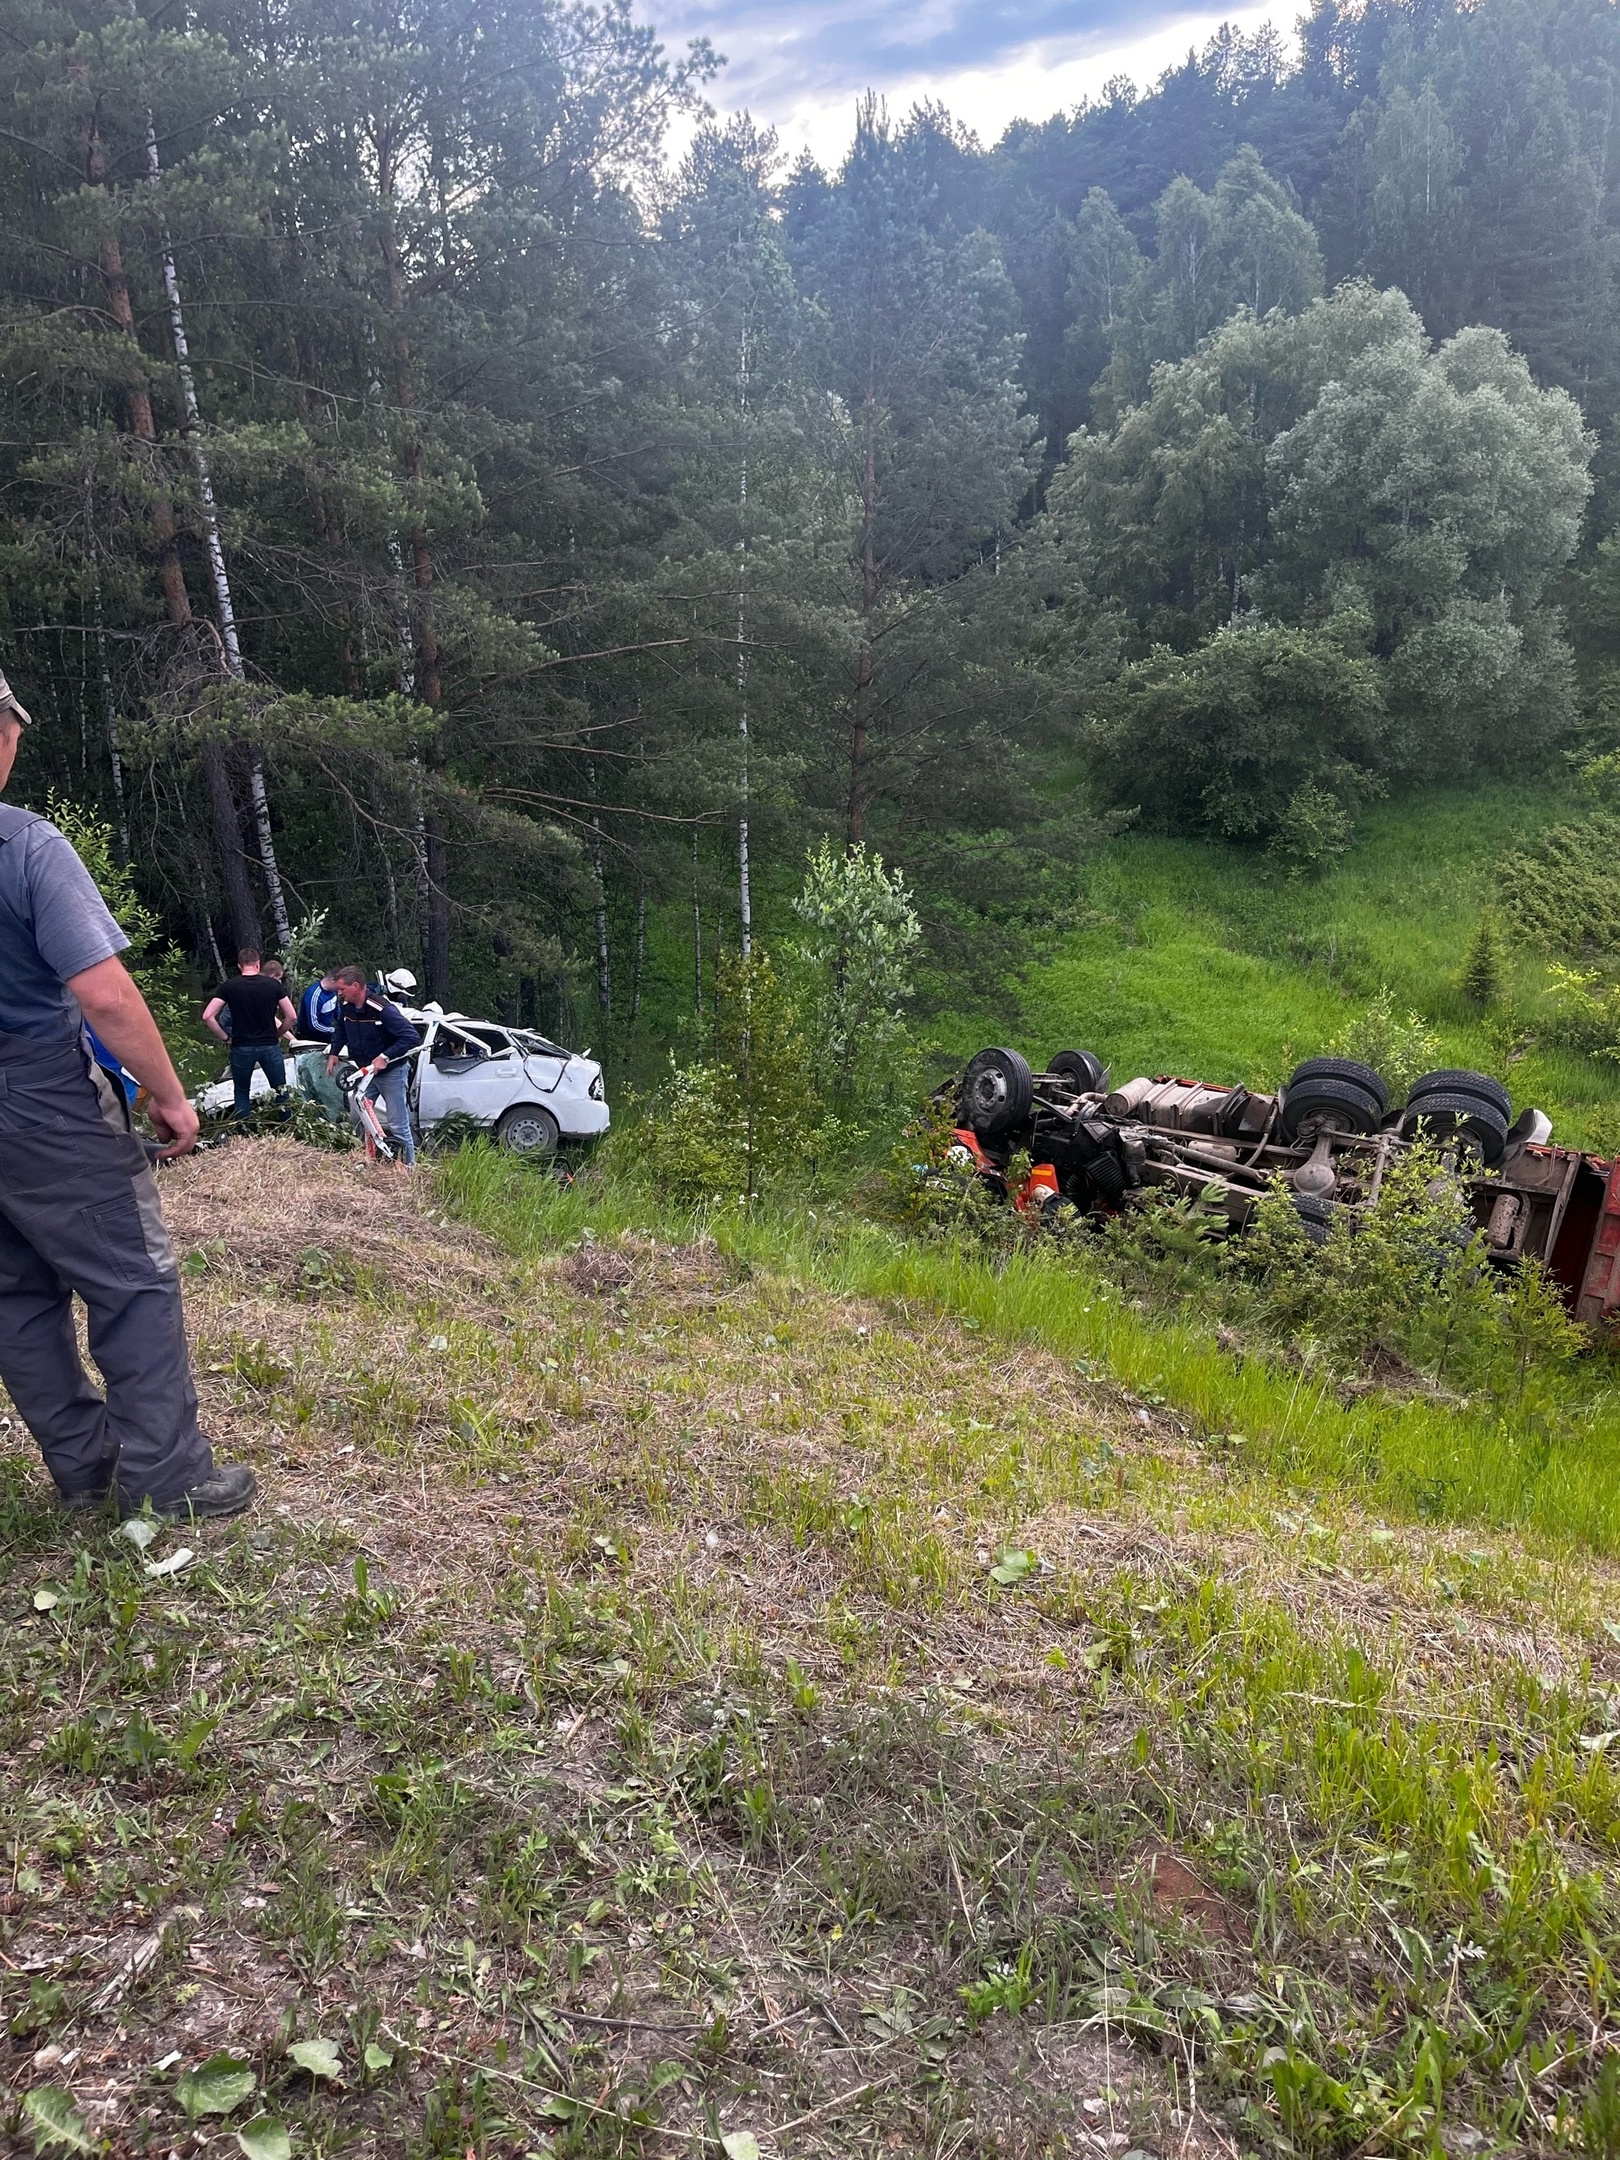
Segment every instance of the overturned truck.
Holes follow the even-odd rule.
[[[1418,1080],[1398,1109],[1378,1072],[1352,1058],[1320,1057],[1304,1061],[1275,1094],[1163,1076],[1137,1078],[1115,1087],[1098,1056],[1087,1050],[1062,1050],[1040,1074],[1015,1050],[991,1047],[977,1053],[947,1097],[954,1109],[953,1159],[1026,1213],[1070,1204],[1084,1213],[1115,1213],[1157,1188],[1223,1209],[1234,1234],[1247,1228],[1261,1195],[1277,1183],[1288,1189],[1308,1236],[1324,1243],[1337,1213],[1355,1217],[1376,1206],[1393,1155],[1422,1136],[1437,1148],[1468,1196],[1493,1264],[1510,1268],[1529,1256],[1543,1261],[1577,1321],[1596,1329],[1620,1327],[1620,1157],[1609,1160],[1553,1144],[1548,1118],[1533,1108],[1516,1115],[1507,1090],[1487,1074],[1441,1069]]]

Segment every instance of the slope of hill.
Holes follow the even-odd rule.
[[[256,1514],[137,1549],[107,1524],[54,1514],[26,1437],[0,1430],[0,1980],[6,2019],[0,2146],[188,2150],[188,2130],[237,2130],[248,2160],[361,2145],[386,2154],[937,2156],[1607,2148],[1610,1975],[1620,1957],[1612,1858],[1620,1801],[1607,1750],[1620,1675],[1614,1567],[1566,1537],[1369,1512],[1367,1459],[1316,1463],[1309,1487],[1163,1391],[1129,1387],[1026,1330],[980,1267],[983,1317],[949,1318],[920,1273],[885,1297],[860,1290],[861,1250],[784,1221],[685,1229],[611,1185],[571,1194],[476,1149],[413,1182],[277,1140],[242,1142],[167,1172],[210,1427],[265,1480]]]
[[[1297,1059],[1320,1052],[1387,985],[1398,1011],[1416,1010],[1438,1038],[1441,1062],[1496,1072],[1519,1100],[1542,1104],[1571,1143],[1620,1144],[1620,1066],[1563,1052],[1544,1038],[1555,1008],[1548,991],[1547,956],[1509,935],[1508,988],[1500,1006],[1486,1015],[1471,1009],[1457,987],[1462,958],[1484,908],[1494,900],[1494,866],[1505,848],[1570,812],[1572,798],[1553,780],[1417,794],[1367,811],[1356,848],[1319,883],[1270,880],[1254,853],[1197,842],[1128,834],[1111,843],[1086,873],[1076,927],[1018,982],[1018,1045],[1041,1057],[1068,1043],[1094,1048],[1124,1073],[1175,1071],[1221,1080],[1277,1080]],[[953,1055],[964,1056],[1008,1027],[991,1009],[936,1020],[934,1031]]]

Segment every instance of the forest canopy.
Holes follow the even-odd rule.
[[[1296,45],[1226,31],[1145,92],[1129,84],[984,147],[936,106],[894,117],[868,98],[838,170],[786,160],[768,130],[695,113],[716,66],[704,46],[671,57],[625,5],[214,0],[139,14],[105,0],[14,0],[0,57],[0,647],[36,718],[13,792],[68,799],[108,820],[145,900],[206,975],[240,942],[279,942],[322,909],[331,950],[417,968],[427,992],[612,1043],[705,997],[705,970],[753,929],[786,931],[807,848],[867,844],[907,873],[936,971],[1072,898],[1075,862],[1120,814],[1308,860],[1339,846],[1377,791],[1610,745],[1620,345],[1620,19],[1608,0],[1316,1]],[[678,163],[662,152],[675,117],[698,122]]]

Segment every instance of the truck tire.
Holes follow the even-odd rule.
[[[1385,1111],[1381,1103],[1369,1090],[1352,1080],[1312,1076],[1286,1087],[1280,1114],[1281,1130],[1288,1141],[1296,1141],[1308,1129],[1325,1127],[1364,1136],[1377,1132]]]
[[[1345,1057],[1324,1056],[1303,1061],[1295,1070],[1288,1084],[1290,1090],[1302,1082],[1313,1079],[1334,1079],[1346,1081],[1358,1086],[1377,1101],[1381,1116],[1389,1110],[1389,1097],[1387,1084],[1373,1068],[1359,1061]]]
[[[1087,1050],[1065,1049],[1056,1053],[1049,1062],[1047,1070],[1051,1076],[1073,1084],[1078,1093],[1095,1093],[1101,1088],[1105,1075],[1105,1066],[1095,1054]]]
[[[1092,1194],[1107,1207],[1117,1208],[1123,1200],[1127,1182],[1124,1168],[1111,1153],[1100,1153],[1085,1166],[1083,1176]]]
[[[1507,1088],[1490,1076],[1476,1071],[1456,1069],[1441,1069],[1423,1076],[1415,1082],[1408,1096],[1409,1108],[1421,1098],[1434,1095],[1466,1095],[1485,1102],[1499,1111],[1505,1121],[1511,1121],[1513,1114],[1511,1097]]]
[[[958,1119],[984,1141],[1006,1139],[1028,1121],[1033,1103],[1033,1075],[1029,1064],[1016,1050],[989,1047],[976,1054],[965,1071],[958,1095]]]
[[[544,1160],[556,1154],[559,1137],[559,1127],[556,1119],[549,1110],[539,1104],[519,1104],[505,1111],[494,1129],[500,1145],[518,1155],[534,1160]]]
[[[1303,1193],[1296,1193],[1292,1196],[1294,1209],[1307,1239],[1315,1247],[1321,1248],[1328,1245],[1335,1204],[1326,1197]]]
[[[1501,1159],[1507,1146],[1507,1119],[1495,1105],[1473,1094],[1437,1092],[1410,1101],[1399,1123],[1402,1138],[1410,1140],[1424,1133],[1436,1139],[1455,1134],[1465,1141],[1486,1168],[1494,1167]]]

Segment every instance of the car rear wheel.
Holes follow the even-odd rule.
[[[1334,1203],[1328,1197],[1307,1193],[1294,1193],[1293,1205],[1307,1241],[1315,1247],[1325,1247],[1329,1241],[1334,1212]]]
[[[551,1112],[542,1106],[525,1104],[516,1106],[504,1112],[496,1127],[496,1138],[502,1146],[517,1154],[534,1159],[543,1159],[555,1154],[559,1139],[559,1125]]]
[[[966,1069],[958,1096],[958,1117],[982,1140],[1002,1139],[1026,1123],[1033,1104],[1033,1075],[1028,1062],[1016,1051],[1003,1048],[986,1048],[975,1055]]]

